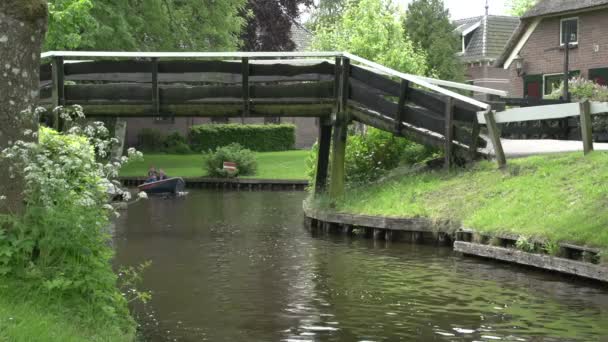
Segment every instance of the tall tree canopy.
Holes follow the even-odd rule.
[[[296,46],[291,37],[291,30],[292,24],[300,17],[300,8],[310,6],[313,0],[249,0],[243,13],[243,16],[247,21],[241,37],[243,42],[242,50],[247,51],[290,51],[294,50]]]
[[[520,17],[521,16],[531,8],[538,3],[539,0],[509,0],[510,13],[511,15]]]
[[[247,0],[202,1],[198,0],[141,0],[135,1],[113,0],[96,1],[90,0],[49,0],[49,30],[44,49],[51,50],[73,49],[78,50],[183,50],[203,51],[224,50],[236,50],[240,44],[239,36],[245,21],[240,14]]]
[[[441,79],[460,81],[464,79],[464,69],[457,57],[458,48],[460,43],[459,37],[453,33],[454,28],[450,21],[449,15],[449,11],[445,8],[443,0],[414,0],[408,7],[406,18],[404,22],[406,33],[414,44],[424,49],[427,55],[427,61],[430,69],[430,73]]]
[[[32,139],[32,132],[37,130],[37,123],[34,116],[21,112],[34,106],[38,99],[39,85],[39,64],[41,48],[47,26],[47,5],[46,0],[1,0],[0,5],[0,61],[2,61],[2,71],[0,75],[0,152],[16,141]],[[0,172],[3,176],[0,180],[0,214],[19,212],[22,208],[24,182],[11,166],[7,160],[0,159]],[[0,219],[0,228],[4,225]]]
[[[341,18],[331,25],[323,26],[316,30],[312,45],[314,49],[329,51],[348,51],[403,72],[415,74],[425,74],[427,71],[426,54],[415,47],[405,34],[402,24],[403,14],[390,2],[382,0],[361,0],[356,2],[349,2]]]
[[[359,0],[317,0],[313,2],[311,10],[311,15],[307,25],[314,30],[319,27],[331,25],[335,21],[342,15],[346,7],[349,2],[357,1]]]

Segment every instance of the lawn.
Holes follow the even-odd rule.
[[[124,166],[119,175],[124,177],[145,176],[149,167],[153,166],[157,168],[162,168],[169,176],[192,177],[201,177],[206,176],[206,172],[203,168],[204,155],[200,154],[180,155],[158,154],[144,154],[144,160],[130,163]],[[256,154],[258,165],[258,171],[256,175],[250,178],[273,179],[306,179],[305,168],[305,162],[309,152],[305,150],[294,150],[296,151],[274,152],[261,152]]]
[[[74,342],[91,341],[126,342],[135,340],[135,330],[125,333],[119,327],[112,324],[104,323],[96,319],[96,312],[87,309],[88,303],[55,296],[45,295],[36,290],[32,291],[27,289],[27,284],[19,281],[0,277],[0,341],[22,342],[39,341],[51,341]],[[88,317],[83,319],[79,317]]]
[[[468,169],[450,172],[440,171],[419,171],[404,175],[403,170],[375,184],[349,189],[343,198],[335,203],[337,211],[349,213],[401,217],[424,217],[432,219],[449,219],[468,228],[490,233],[511,233],[548,240],[554,242],[568,242],[599,247],[608,252],[608,153],[595,152],[586,157],[578,153],[511,159],[506,170],[498,170],[495,163],[481,162]],[[330,204],[327,198],[321,198],[314,202],[315,206],[324,208]]]

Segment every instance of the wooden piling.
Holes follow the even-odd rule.
[[[324,192],[326,188],[330,153],[331,142],[332,126],[324,123],[323,120],[320,120],[319,127],[319,135],[317,163],[315,182],[315,195],[317,195]]]
[[[590,102],[587,100],[579,103],[580,107],[580,117],[581,135],[583,143],[584,153],[586,155],[590,153],[594,150],[593,144],[592,123],[591,117],[590,112],[591,114]]]
[[[453,167],[454,159],[454,150],[453,146],[454,134],[454,125],[453,121],[454,115],[454,102],[453,98],[449,97],[444,97],[445,107],[444,113],[445,123],[445,149],[444,147],[445,155],[445,161],[444,165],[445,169],[449,170]]]
[[[350,63],[349,58],[344,58],[342,62],[340,87],[337,95],[339,100],[338,111],[336,115],[332,140],[333,144],[331,164],[331,179],[329,191],[330,197],[334,200],[343,195],[345,182],[345,155],[347,135],[348,119],[348,115],[346,111],[349,91]]]
[[[498,166],[501,169],[506,167],[506,159],[502,145],[498,128],[495,117],[496,112],[492,110],[489,110],[484,114],[488,131],[489,136],[494,148],[495,153]]]

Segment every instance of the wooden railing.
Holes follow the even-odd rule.
[[[580,116],[581,134],[582,138],[584,153],[587,154],[593,150],[593,140],[591,115],[608,114],[608,103],[604,102],[593,102],[585,101],[578,103],[566,103],[532,107],[516,108],[499,112],[488,110],[482,112],[478,112],[477,117],[478,122],[487,126],[489,136],[494,146],[497,160],[500,168],[506,166],[506,158],[502,146],[498,124],[544,120],[552,120]]]

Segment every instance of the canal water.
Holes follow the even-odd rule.
[[[153,298],[145,307],[136,307],[146,340],[151,341],[507,341],[608,341],[608,288],[563,277],[473,258],[464,258],[445,248],[332,236],[314,236],[304,228],[301,206],[306,194],[294,192],[230,192],[196,191],[183,198],[173,199],[154,198],[132,205],[117,222],[116,244],[118,265],[136,265],[149,260],[153,264],[145,274],[143,288],[153,291]]]

